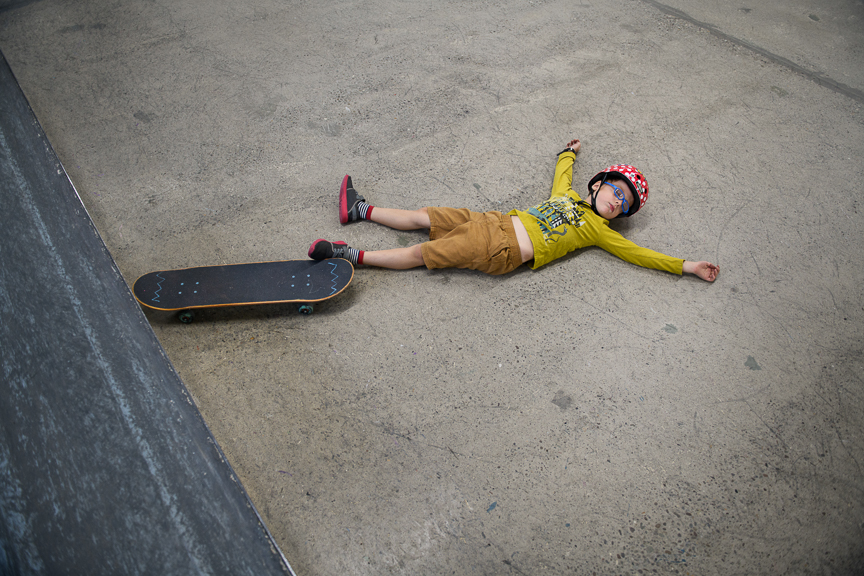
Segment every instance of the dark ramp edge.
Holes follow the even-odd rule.
[[[185,389],[129,290],[29,106],[4,57],[0,54],[0,344],[0,431],[0,574],[293,574]]]

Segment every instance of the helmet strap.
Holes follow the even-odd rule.
[[[591,209],[596,215],[600,216],[600,215],[596,207],[596,197],[599,192],[600,188],[605,184],[605,174],[597,187],[597,189],[592,191],[589,195]]]

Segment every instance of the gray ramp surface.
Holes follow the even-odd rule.
[[[0,396],[0,574],[283,574],[292,572],[220,450],[130,292],[37,121],[6,62],[0,54],[0,309],[1,380]]]

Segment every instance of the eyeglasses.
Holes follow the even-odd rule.
[[[626,215],[629,211],[629,204],[627,201],[623,191],[615,185],[609,182],[603,182],[612,187],[616,198],[622,201],[622,213]]]

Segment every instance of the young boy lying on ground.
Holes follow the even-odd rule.
[[[335,242],[319,239],[312,244],[308,254],[311,259],[346,258],[355,265],[362,264],[393,269],[406,269],[424,265],[429,269],[455,267],[472,269],[495,275],[508,273],[526,262],[535,269],[579,248],[597,246],[631,263],[677,274],[690,273],[712,283],[719,272],[719,267],[707,261],[694,262],[671,257],[637,245],[609,228],[609,220],[620,216],[629,217],[645,205],[649,190],[645,176],[631,165],[615,165],[597,174],[589,181],[587,201],[581,199],[572,188],[572,167],[582,143],[576,138],[558,156],[550,199],[526,211],[512,210],[506,214],[496,211],[478,213],[463,209],[432,207],[410,210],[392,209],[372,206],[354,190],[350,176],[345,176],[339,194],[340,223],[345,224],[359,220],[370,220],[397,230],[429,229],[430,241],[409,247],[377,251],[362,251],[350,247],[344,242]]]

